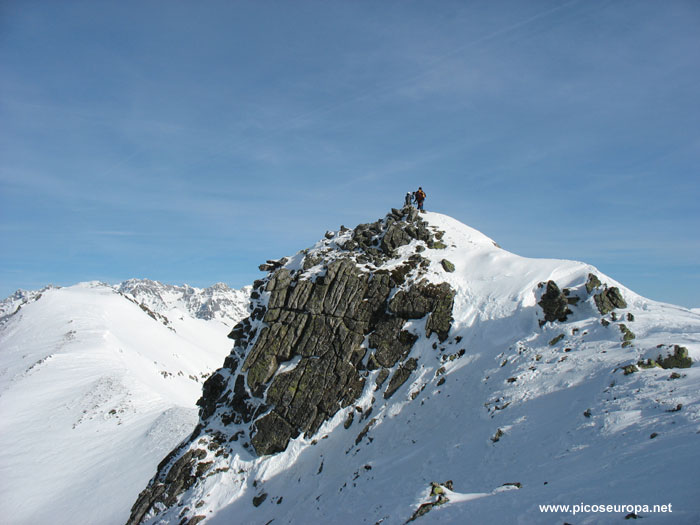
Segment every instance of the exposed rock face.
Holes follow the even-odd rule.
[[[546,283],[546,290],[538,304],[542,309],[544,313],[544,318],[545,322],[559,321],[562,322],[566,321],[567,317],[571,312],[568,307],[569,303],[566,295],[560,289],[554,281],[551,280]]]
[[[595,303],[601,315],[605,315],[617,308],[626,308],[627,304],[617,287],[606,288],[599,293],[594,295]]]
[[[665,369],[672,368],[690,368],[692,365],[692,359],[689,357],[687,348],[678,345],[674,345],[674,353],[669,355],[664,358],[661,355],[656,359],[660,367]]]
[[[556,282],[551,280],[546,283],[546,289],[538,304],[542,309],[544,314],[544,321],[540,321],[541,327],[547,322],[565,322],[572,312],[568,306],[580,304],[581,297],[572,294],[570,289],[560,289]],[[626,308],[627,304],[618,288],[603,284],[595,274],[590,273],[585,284],[585,289],[589,296],[593,294],[594,303],[600,314],[605,315],[612,312],[612,320],[616,321],[616,314],[614,310],[620,308]],[[631,336],[625,332],[625,346],[631,345],[630,340],[635,336]],[[606,327],[610,322],[604,319],[600,322]],[[634,316],[628,313],[628,320],[633,321]],[[539,288],[545,285],[540,283]]]
[[[600,279],[594,274],[590,273],[586,282],[585,287],[588,294],[590,294],[596,289],[602,285]]]
[[[451,326],[455,292],[447,283],[435,284],[420,279],[428,262],[416,253],[401,265],[391,264],[399,248],[415,241],[425,249],[435,243],[433,234],[413,207],[393,211],[384,220],[360,225],[352,231],[342,229],[337,236],[328,232],[322,247],[302,253],[304,260],[267,261],[263,269],[271,272],[266,278],[254,283],[249,317],[236,325],[229,336],[235,340],[234,348],[222,367],[206,381],[200,401],[200,424],[191,439],[161,464],[157,474],[134,506],[129,523],[138,523],[160,505],[172,506],[180,494],[190,486],[193,473],[205,468],[206,462],[194,443],[205,442],[220,453],[228,454],[231,440],[258,455],[272,454],[285,450],[290,440],[302,434],[308,437],[314,435],[322,424],[343,408],[355,402],[363,392],[369,370],[381,368],[380,375],[384,379],[368,386],[379,389],[386,378],[391,377],[383,394],[386,399],[398,390],[418,367],[417,359],[408,357],[419,335],[406,326],[410,320],[425,318],[425,335],[436,334],[441,341],[446,339]]]
[[[411,374],[417,367],[417,363],[416,359],[409,359],[405,364],[397,369],[392,377],[386,390],[384,393],[384,398],[389,398],[407,381]]]

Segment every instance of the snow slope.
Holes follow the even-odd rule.
[[[244,523],[361,523],[404,524],[424,503],[437,500],[430,482],[453,482],[440,489],[448,499],[417,519],[419,523],[619,523],[633,511],[647,523],[700,523],[700,491],[697,484],[700,459],[700,320],[698,312],[645,299],[586,264],[573,261],[523,258],[500,249],[490,238],[444,215],[429,212],[422,216],[434,229],[444,231],[445,249],[426,249],[420,254],[430,260],[427,278],[435,283],[448,282],[457,292],[449,338],[441,344],[436,335],[426,338],[423,318],[403,326],[419,336],[409,356],[418,360],[418,368],[392,398],[386,399],[373,387],[379,370],[369,371],[364,392],[354,405],[339,411],[314,437],[293,439],[284,452],[259,458],[234,442],[235,454],[214,454],[215,446],[202,458],[210,472],[184,494],[178,505],[152,518],[149,523],[176,523],[187,517],[213,524]],[[540,323],[544,315],[538,304],[549,279],[581,299],[565,322]],[[602,317],[584,286],[591,272],[606,285],[618,287],[628,306]],[[656,367],[625,373],[624,366],[668,355],[674,345],[686,346],[695,365],[675,371]],[[298,270],[304,255],[323,255],[328,261],[353,231],[339,231],[289,260],[285,267]],[[623,507],[614,512],[574,509],[574,505],[640,505],[638,509]],[[387,267],[401,265],[422,242],[413,239]],[[631,346],[623,347],[623,323],[636,335]],[[573,506],[547,513],[538,506],[550,504]],[[652,505],[671,505],[672,512],[651,512]],[[455,264],[455,272],[444,271],[443,258]],[[278,374],[293,368],[295,361],[281,365]]]
[[[114,288],[101,283],[84,283],[72,287],[20,293],[2,303],[8,312],[0,323],[0,506],[3,510],[3,523],[15,524],[60,523],[123,523],[128,517],[130,505],[163,456],[191,432],[197,421],[196,400],[201,396],[201,384],[229,352],[232,343],[226,337],[233,323],[246,314],[247,292],[228,290],[219,285],[215,291],[226,304],[207,320],[196,318],[186,306],[174,299],[174,288],[149,281],[130,281]],[[172,301],[160,305],[140,306],[139,293],[128,293],[139,283],[141,293],[159,294],[168,288]],[[205,291],[187,287],[192,305],[199,300],[197,311],[212,298]]]

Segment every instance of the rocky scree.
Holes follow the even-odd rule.
[[[269,261],[260,268],[271,273],[253,284],[249,317],[236,325],[229,336],[236,344],[222,367],[205,382],[200,405],[200,421],[191,438],[165,460],[132,509],[130,523],[137,524],[160,509],[173,506],[180,495],[194,483],[193,474],[204,469],[209,456],[242,453],[241,448],[260,456],[284,451],[290,440],[299,436],[311,437],[332,415],[355,402],[363,392],[369,371],[379,369],[383,378],[390,378],[383,397],[392,396],[417,368],[417,359],[408,357],[419,335],[403,328],[409,320],[426,318],[425,333],[444,341],[450,329],[455,292],[447,283],[433,284],[422,278],[430,262],[417,253],[401,261],[396,259],[398,248],[416,242],[416,252],[445,247],[437,240],[444,232],[434,231],[412,207],[394,210],[383,219],[351,230],[342,227],[337,234],[326,233],[325,240],[291,260]],[[209,453],[198,447],[203,443],[209,446]],[[380,388],[375,382],[367,388]]]

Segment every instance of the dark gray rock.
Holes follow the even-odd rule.
[[[590,273],[586,282],[585,287],[588,294],[590,294],[596,289],[603,285],[602,284],[598,277],[594,274]]]
[[[288,258],[283,258],[279,260],[267,260],[266,263],[259,265],[259,270],[270,272],[275,270],[283,266],[288,262]]]
[[[369,421],[369,422],[358,435],[356,438],[355,443],[357,445],[361,442],[368,433],[372,426],[376,423],[376,419],[374,418]]]
[[[631,341],[637,337],[626,325],[621,323],[619,326],[621,332],[623,336],[623,347],[631,346]]]
[[[415,358],[411,358],[397,368],[390,380],[388,385],[384,393],[384,398],[387,399],[391,397],[408,379],[411,375],[413,371],[417,369],[417,361]]]
[[[383,384],[389,376],[390,372],[387,368],[382,368],[379,372],[375,381],[376,389],[379,389]]]
[[[594,301],[601,315],[605,315],[617,308],[626,308],[627,304],[617,287],[613,287],[605,289],[599,293],[594,295]]]
[[[310,255],[306,255],[304,258],[302,265],[303,270],[307,270],[321,263],[324,260],[320,257]]]
[[[284,451],[290,439],[294,436],[295,430],[286,420],[273,411],[259,419],[255,423],[255,433],[251,439],[251,443],[255,448],[259,455],[266,455]]]
[[[565,338],[565,334],[559,334],[551,340],[550,340],[548,344],[551,346],[553,346]]]
[[[692,365],[692,358],[689,357],[687,348],[678,345],[674,345],[674,353],[664,358],[660,354],[656,361],[663,369],[676,368],[690,368]]]
[[[254,506],[257,507],[261,505],[267,498],[268,494],[264,492],[259,495],[255,496],[252,501]]]
[[[361,345],[366,334],[370,334],[370,345],[377,349],[372,360],[381,366],[391,366],[409,352],[417,336],[401,330],[405,321],[396,316],[386,317],[387,299],[391,289],[391,276],[386,274],[369,275],[359,271],[350,259],[340,259],[329,263],[325,276],[314,282],[291,279],[284,268],[272,276],[266,288],[271,293],[265,318],[266,324],[250,350],[242,366],[242,372],[247,372],[247,384],[253,395],[263,398],[263,392],[267,389],[265,404],[275,408],[261,420],[256,421],[252,445],[260,455],[285,449],[288,440],[300,434],[313,435],[322,422],[355,400],[363,389],[364,381],[360,375],[361,361],[366,351]],[[275,375],[279,364],[299,356],[301,360],[293,370]]]
[[[450,272],[450,273],[455,271],[455,267],[453,263],[446,259],[442,259],[441,264],[443,268],[446,272]]]
[[[546,283],[546,291],[542,296],[538,304],[542,309],[544,313],[544,318],[545,322],[551,322],[556,321],[563,322],[567,320],[567,316],[573,312],[568,308],[569,304],[566,295],[562,292],[554,281],[551,280]]]
[[[396,317],[388,317],[379,322],[375,330],[369,337],[369,347],[377,349],[372,357],[379,365],[387,368],[391,368],[401,359],[406,356],[419,336],[406,331],[401,330],[405,322],[404,319]]]
[[[206,380],[203,385],[203,392],[202,396],[197,402],[197,404],[200,408],[200,416],[206,418],[211,416],[216,409],[217,405],[225,400],[222,396],[226,389],[227,383],[222,373],[216,372]]]
[[[403,208],[402,212],[404,212],[406,216],[406,220],[410,222],[415,222],[419,220],[419,213],[417,209],[412,206],[410,206]]]
[[[638,372],[639,370],[637,366],[633,364],[631,364],[623,367],[622,367],[624,374],[625,375],[629,375]]]
[[[206,451],[201,449],[189,449],[173,463],[174,458],[181,449],[176,449],[158,466],[158,475],[151,481],[146,489],[140,493],[132,509],[128,524],[139,524],[156,501],[168,507],[175,505],[179,496],[191,487],[197,481],[196,472],[197,462],[207,456]],[[166,464],[170,464],[169,469],[165,469]]]
[[[433,333],[437,333],[440,340],[444,341],[447,337],[452,320],[452,311],[455,292],[446,282],[438,285],[422,281],[415,285],[407,291],[398,291],[389,304],[389,310],[398,316],[407,319],[419,319],[429,315],[426,325],[426,335],[429,336]]]
[[[388,254],[393,252],[398,247],[409,244],[412,240],[412,237],[405,231],[406,223],[400,222],[395,222],[389,227],[381,242],[381,247],[384,252]]]

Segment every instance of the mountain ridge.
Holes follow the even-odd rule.
[[[148,307],[139,294],[98,282],[87,282],[68,287],[47,287],[39,291],[19,292],[1,303],[6,313],[0,321],[0,444],[0,501],[7,523],[122,523],[128,518],[128,510],[141,485],[146,483],[163,455],[191,432],[197,420],[195,403],[201,392],[201,385],[229,351],[226,334],[247,306],[247,292],[217,289],[213,295],[193,289],[193,295],[201,294],[201,301],[178,302]],[[148,288],[154,293],[166,290],[168,286],[149,282]],[[200,312],[215,312],[214,316],[195,317]],[[246,304],[235,303],[245,297]]]
[[[405,208],[375,222],[329,232],[314,247],[260,266],[269,275],[253,284],[250,317],[233,328],[235,347],[220,369],[206,381],[200,402],[200,421],[194,433],[161,462],[159,470],[134,505],[129,523],[224,523],[231,519],[250,523],[311,521],[401,523],[420,518],[423,522],[461,520],[468,511],[471,518],[516,521],[526,511],[528,522],[548,522],[556,515],[538,512],[536,503],[577,502],[582,498],[658,499],[660,475],[667,495],[675,497],[676,519],[700,517],[689,482],[700,455],[686,452],[700,421],[695,366],[675,373],[666,370],[699,359],[700,316],[690,310],[646,300],[584,262],[526,258],[505,252],[489,237],[446,216]],[[675,476],[664,477],[658,442],[684,454],[684,462],[670,454]],[[616,451],[616,438],[656,459],[640,467],[633,453]],[[633,493],[621,483],[630,475],[642,476]],[[550,449],[542,444],[548,433],[558,435]],[[624,465],[621,472],[612,471],[605,461]],[[536,484],[538,467],[548,477]],[[536,451],[523,459],[517,454],[524,449]],[[511,456],[510,462],[501,461],[495,451]],[[670,516],[647,514],[659,523]],[[663,431],[641,437],[648,427]],[[603,460],[591,453],[600,446]],[[571,512],[559,511],[557,517],[571,517]],[[421,456],[420,465],[406,460]],[[470,403],[454,403],[464,396]]]

